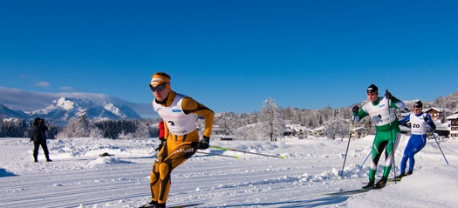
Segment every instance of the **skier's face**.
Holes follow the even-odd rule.
[[[373,102],[377,101],[378,97],[378,93],[367,93],[368,100],[371,102]]]
[[[413,108],[413,111],[415,115],[417,115],[421,113],[422,111],[422,109],[420,108]]]
[[[166,83],[153,87],[150,85],[151,91],[152,91],[154,96],[156,100],[160,102],[164,100],[167,97],[170,90],[167,86],[166,88],[167,83]]]

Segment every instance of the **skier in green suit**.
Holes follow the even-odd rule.
[[[395,113],[395,109],[405,109],[405,105],[402,101],[391,95],[391,92],[386,91],[385,97],[378,97],[378,87],[372,83],[367,89],[367,97],[369,102],[360,108],[357,105],[352,108],[354,122],[357,122],[366,116],[370,116],[376,127],[376,134],[372,146],[372,162],[370,166],[369,177],[369,182],[366,186],[362,187],[363,189],[374,188],[382,188],[386,185],[387,179],[393,163],[393,159],[392,155],[395,151],[399,141],[400,135],[400,130],[398,121]],[[383,174],[379,182],[375,183],[375,176],[379,160],[384,150],[385,150],[385,166]]]

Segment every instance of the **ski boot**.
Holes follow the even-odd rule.
[[[375,181],[373,180],[369,180],[368,184],[367,185],[362,187],[362,189],[370,189],[374,187],[374,185]]]
[[[397,179],[401,179],[403,177],[407,176],[407,174],[403,173],[399,174],[401,175],[396,176]]]
[[[383,188],[385,187],[387,182],[387,178],[385,177],[383,177],[380,179],[381,180],[376,183],[374,188],[379,189]]]

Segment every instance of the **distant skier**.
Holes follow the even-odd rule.
[[[164,121],[164,136],[165,142],[161,143],[163,146],[159,151],[157,158],[153,165],[152,173],[150,175],[150,183],[152,199],[149,205],[156,207],[165,207],[171,184],[171,173],[173,169],[182,164],[189,158],[195,154],[198,149],[207,149],[209,145],[214,116],[213,111],[201,104],[197,102],[192,98],[175,92],[171,90],[170,77],[167,73],[159,72],[153,75],[149,86],[155,98],[152,104],[155,110]],[[203,131],[203,137],[199,142],[199,134],[196,124],[196,120],[199,115],[205,119],[205,125]]]
[[[427,113],[422,112],[423,105],[421,101],[416,101],[413,107],[413,111],[398,122],[403,125],[410,121],[411,131],[411,136],[405,148],[403,156],[400,165],[400,175],[397,176],[397,178],[401,178],[405,176],[411,175],[413,172],[415,162],[414,155],[419,152],[426,146],[426,135],[429,125],[432,129],[436,129],[436,126],[433,121],[430,115]],[[409,160],[409,168],[407,173],[405,172],[407,163],[407,160]]]
[[[357,105],[353,106],[352,110],[355,122],[357,122],[361,119],[367,116],[370,116],[376,127],[376,133],[372,147],[372,162],[370,166],[369,177],[369,181],[367,185],[363,187],[363,189],[372,188],[383,188],[385,185],[393,163],[391,154],[394,153],[398,143],[399,142],[400,132],[399,124],[395,114],[395,109],[405,109],[405,104],[400,100],[391,95],[391,93],[387,91],[384,97],[378,97],[378,87],[372,83],[367,89],[367,97],[369,102],[360,109]],[[385,151],[385,166],[383,174],[379,182],[375,183],[375,177],[379,160],[384,149]]]
[[[32,128],[31,129],[31,135],[30,139],[34,142],[34,147],[33,152],[34,162],[38,162],[38,155],[39,147],[41,146],[44,152],[47,162],[51,162],[52,161],[49,157],[49,150],[48,150],[46,138],[45,133],[48,129],[43,119],[37,117],[37,118],[34,119]]]

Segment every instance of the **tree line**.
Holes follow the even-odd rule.
[[[324,135],[331,139],[342,138],[348,136],[352,115],[349,107],[336,108],[326,107],[322,109],[304,109],[287,107],[283,108],[279,107],[272,98],[266,99],[259,112],[235,114],[231,112],[215,113],[214,125],[218,126],[221,134],[228,135],[233,135],[238,140],[267,140],[274,141],[278,138],[281,137],[287,123],[300,125],[312,129],[325,125]],[[47,139],[83,137],[88,137],[118,139],[149,138],[158,136],[158,129],[157,125],[160,120],[156,119],[103,120],[89,120],[84,116],[72,118],[66,126],[58,126],[47,121],[48,128],[47,135]],[[0,137],[28,137],[30,128],[32,124],[32,120],[16,119],[2,119],[0,116]],[[453,111],[457,111],[458,91],[448,97],[440,97],[433,102],[424,102],[424,108],[433,107],[439,107],[451,109]],[[375,128],[370,119],[364,119],[357,124],[363,128],[366,134],[370,134],[375,132]],[[203,127],[203,120],[196,118],[199,127]],[[406,102],[406,106],[411,109],[414,102]],[[364,101],[358,105],[363,105],[368,101]]]
[[[83,116],[72,118],[66,126],[59,126],[46,120],[45,122],[49,129],[45,133],[46,138],[51,139],[73,138],[80,137],[109,138],[112,139],[123,139],[146,138],[157,137],[158,135],[157,119],[141,119],[119,120],[88,120],[84,114]],[[32,120],[18,119],[0,119],[0,137],[29,137],[32,124]]]

